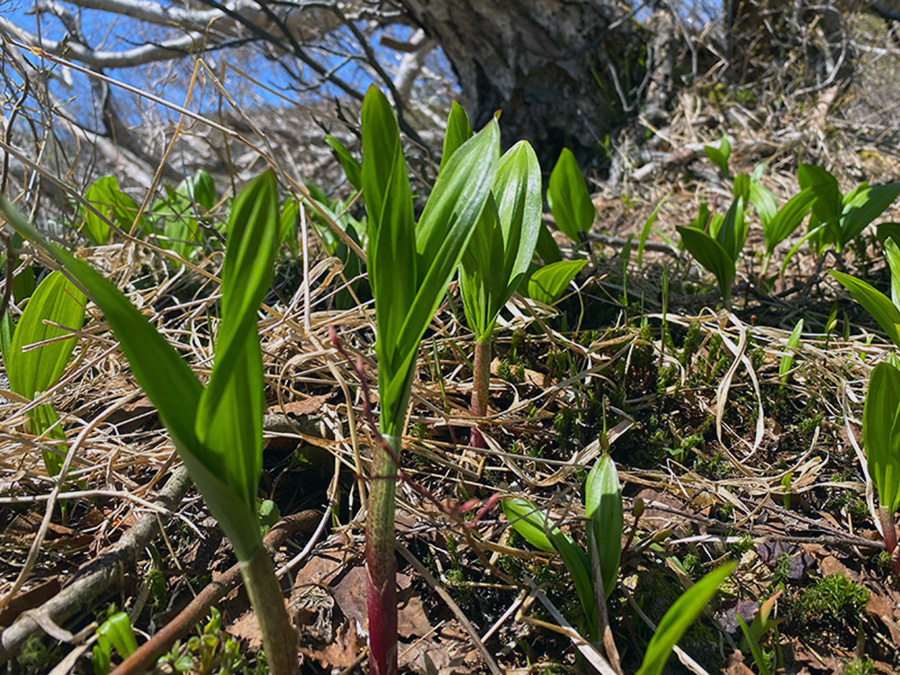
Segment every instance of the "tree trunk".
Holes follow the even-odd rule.
[[[494,0],[488,3],[475,0],[401,0],[404,6],[425,31],[442,46],[457,76],[464,97],[463,102],[476,125],[484,125],[498,109],[504,111],[501,120],[505,144],[520,138],[531,141],[539,151],[542,164],[548,172],[562,147],[570,146],[582,160],[594,158],[607,133],[621,123],[633,109],[644,77],[638,63],[645,50],[640,25],[624,13],[623,4],[612,0]]]

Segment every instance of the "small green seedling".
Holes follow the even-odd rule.
[[[836,177],[823,168],[809,164],[801,164],[798,170],[798,181],[802,190],[812,190],[816,198],[812,206],[813,214],[810,219],[809,232],[794,246],[782,265],[782,270],[802,243],[808,240],[812,242],[818,255],[822,255],[829,246],[833,246],[837,253],[841,254],[846,245],[858,236],[900,196],[900,183],[891,183],[872,187],[865,181],[846,194],[841,194]]]
[[[723,298],[724,305],[730,309],[732,286],[736,277],[737,267],[747,234],[747,226],[744,213],[745,193],[749,188],[749,179],[743,174],[735,179],[734,193],[735,197],[726,215],[708,216],[708,232],[703,216],[709,213],[703,204],[700,216],[691,226],[677,226],[685,247],[702,267],[714,275]]]
[[[709,145],[704,145],[704,152],[712,163],[716,166],[723,177],[727,177],[730,175],[729,166],[729,162],[731,151],[731,143],[727,136],[723,136],[717,146]]]
[[[185,179],[174,189],[166,185],[166,198],[155,201],[151,209],[150,223],[157,234],[157,242],[160,247],[171,251],[183,260],[189,261],[193,259],[204,242],[204,232],[198,219],[208,214],[214,207],[217,200],[215,184],[211,174],[199,169],[194,175]]]
[[[891,566],[894,573],[900,575],[900,549],[897,545],[894,516],[900,507],[900,370],[888,363],[880,363],[873,370],[865,402],[863,422],[863,436],[868,472],[872,479],[879,497],[878,515],[886,548],[891,555]]]
[[[367,262],[376,315],[380,430],[386,444],[375,446],[366,525],[367,589],[370,672],[374,675],[394,675],[397,671],[397,615],[395,537],[394,517],[397,465],[401,452],[401,435],[406,418],[420,342],[446,294],[447,287],[464,254],[488,201],[497,176],[499,157],[499,126],[494,119],[480,133],[465,141],[447,158],[417,224],[414,218],[413,203],[396,115],[384,95],[373,86],[364,99],[361,122],[363,153],[361,181],[369,225]]]
[[[779,209],[773,194],[757,182],[751,182],[749,197],[759,215],[764,234],[765,250],[760,278],[765,278],[773,255],[777,246],[790,237],[800,226],[811,210],[816,199],[816,192],[810,188],[804,189],[792,197]]]
[[[801,317],[796,324],[786,344],[786,352],[781,359],[779,367],[779,377],[782,383],[786,383],[790,376],[790,372],[793,366],[795,351],[799,348],[804,322]]]
[[[108,176],[97,180],[85,191],[84,198],[93,208],[85,208],[82,229],[93,244],[98,246],[110,243],[111,233],[110,223],[123,231],[130,232],[139,211],[139,207],[135,200],[120,189],[116,177]]]
[[[153,402],[191,476],[234,548],[251,601],[257,615],[271,671],[277,675],[297,673],[296,636],[284,606],[281,589],[270,558],[263,545],[257,510],[257,492],[262,469],[262,420],[265,407],[263,368],[257,328],[257,313],[271,283],[275,256],[279,245],[277,181],[270,171],[250,183],[235,199],[229,218],[228,239],[222,273],[221,320],[217,334],[214,366],[205,387],[174,348],[110,281],[67,251],[49,241],[6,200],[0,196],[0,209],[12,227],[46,251],[85,289],[104,314],[147,397]]]
[[[540,167],[536,154],[527,142],[519,142],[501,157],[489,200],[478,223],[460,267],[460,290],[468,325],[475,335],[471,412],[481,418],[488,413],[490,369],[494,327],[500,312],[527,276],[538,240],[541,227],[541,184]],[[449,116],[442,164],[447,167],[449,156],[472,135],[465,110],[454,103]],[[470,445],[482,448],[484,441],[476,426],[472,426]]]
[[[622,545],[623,513],[620,487],[614,463],[608,455],[604,455],[592,468],[586,483],[585,505],[589,551],[580,548],[569,535],[564,534],[547,520],[533,503],[524,499],[507,499],[502,502],[504,513],[516,531],[533,546],[543,551],[559,553],[572,579],[582,608],[585,628],[591,641],[597,644],[600,638],[597,615],[595,583],[599,589],[601,584],[606,598],[613,592],[617,578]],[[591,548],[595,547],[598,564],[592,565]]]
[[[590,230],[596,216],[596,209],[593,203],[583,174],[573,154],[568,148],[564,148],[551,174],[547,194],[547,199],[557,227],[576,243],[584,243],[586,233]]]
[[[56,383],[65,371],[77,341],[77,333],[83,327],[86,301],[84,294],[58,270],[46,277],[36,288],[13,330],[8,312],[2,319],[3,324],[0,328],[0,341],[11,391],[29,400],[34,400]],[[46,438],[56,443],[65,443],[65,435],[55,412],[50,404],[41,404],[26,411],[28,433]],[[44,463],[49,475],[57,475],[64,461],[60,456],[48,450],[42,450]]]
[[[93,648],[93,666],[95,675],[106,675],[110,672],[112,652],[113,648],[123,660],[137,650],[137,640],[128,615],[124,612],[118,612],[109,617],[96,631],[97,643]]]

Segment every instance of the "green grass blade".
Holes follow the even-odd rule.
[[[590,229],[596,215],[596,210],[591,199],[585,178],[573,154],[568,148],[564,148],[551,174],[547,194],[547,198],[557,227],[575,242],[581,242],[581,233]]]
[[[605,596],[609,597],[615,586],[619,567],[622,544],[621,540],[624,524],[621,490],[615,465],[610,456],[606,453],[594,466],[588,476],[585,488],[585,514],[588,521],[588,535],[596,543]]]
[[[640,269],[642,265],[644,250],[652,227],[662,207],[669,198],[668,194],[659,201],[650,215],[644,222],[639,239],[636,260],[637,265]]]
[[[796,324],[786,344],[787,351],[782,358],[779,367],[779,377],[782,382],[787,382],[788,377],[794,361],[794,352],[799,346],[801,336],[804,323],[802,317]]]
[[[726,563],[706,575],[679,597],[662,618],[653,637],[648,645],[642,665],[636,675],[660,675],[673,649],[684,633],[697,618],[713,597],[721,584],[735,568],[736,563]]]
[[[877,490],[881,506],[893,514],[900,508],[900,370],[887,363],[880,363],[873,369],[864,407],[863,428],[863,436],[866,453],[868,470]]]
[[[841,272],[833,270],[829,273],[848,290],[856,301],[875,319],[878,324],[888,335],[891,340],[896,346],[900,347],[900,330],[898,326],[900,322],[900,311],[889,298],[866,282]]]
[[[58,270],[46,277],[38,286],[25,308],[13,334],[7,364],[10,386],[13,391],[29,399],[51,387],[64,372],[78,337],[70,331],[80,331],[83,325],[86,299],[83,293]],[[49,323],[57,324],[72,330],[65,330]]]

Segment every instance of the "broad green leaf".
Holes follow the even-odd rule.
[[[402,326],[394,341],[385,343],[381,334],[376,348],[379,355],[379,390],[381,397],[383,431],[395,436],[405,416],[414,362],[419,343],[446,293],[447,286],[460,262],[489,198],[499,159],[499,127],[494,119],[486,127],[457,150],[440,173],[420,219],[416,234],[416,273],[415,296],[404,317]],[[390,270],[383,273],[396,274],[399,263],[396,259]],[[376,293],[376,315],[381,301]]]
[[[900,508],[900,370],[888,363],[880,363],[873,369],[864,407],[863,426],[863,437],[866,453],[868,470],[878,492],[880,505],[892,514]]]
[[[841,221],[842,238],[841,245],[845,244],[861,234],[863,230],[884,212],[900,195],[900,183],[891,183],[884,185],[870,187],[860,192],[851,199],[845,200]]]
[[[893,304],[900,309],[900,246],[891,238],[886,238],[883,244],[886,258],[889,266],[891,278],[891,297]]]
[[[343,169],[348,181],[357,192],[362,189],[362,169],[361,164],[343,144],[335,137],[331,135],[326,135],[325,140],[328,145],[333,149],[337,158]]]
[[[775,214],[768,223],[764,222],[764,236],[767,254],[771,255],[779,244],[793,234],[805,218],[816,199],[816,195],[814,190],[807,188],[795,195],[779,210]]]
[[[829,273],[846,288],[858,303],[862,305],[888,335],[891,340],[896,346],[900,347],[900,331],[897,326],[900,322],[900,311],[889,298],[866,282],[841,272],[833,270]]]
[[[110,235],[110,223],[123,230],[129,231],[137,215],[139,208],[136,202],[131,197],[120,190],[117,179],[111,175],[97,180],[85,191],[84,198],[94,209],[86,208],[84,214],[83,229],[95,245],[104,245],[109,243]]]
[[[755,209],[760,218],[764,231],[774,218],[778,210],[776,200],[774,194],[766,188],[757,182],[751,182],[750,186],[748,199]]]
[[[83,325],[86,299],[83,293],[58,270],[46,277],[38,286],[25,308],[13,334],[7,367],[11,390],[31,400],[52,386],[64,372],[78,337],[71,331],[80,331]],[[65,327],[60,328],[50,323]]]
[[[585,512],[588,523],[589,547],[592,541],[596,542],[601,574],[605,594],[608,598],[615,586],[621,555],[623,524],[623,511],[620,485],[614,462],[608,454],[604,454],[595,464],[588,476],[585,488]]]
[[[779,367],[779,376],[782,382],[786,382],[793,364],[794,358],[794,351],[799,347],[804,321],[801,317],[796,324],[786,344],[787,351],[782,358]]]
[[[727,211],[715,239],[720,243],[736,267],[737,263],[746,240],[747,228],[746,221],[744,217],[744,201],[742,197],[736,197]]]
[[[379,367],[379,390],[383,377],[389,377],[397,368],[390,354],[399,347],[400,333],[414,300],[417,284],[416,232],[411,194],[399,134],[399,128],[393,108],[381,92],[371,85],[364,101],[361,121],[363,150],[362,171],[363,192],[369,223],[369,235],[367,261],[372,292],[376,300],[377,343],[376,348],[380,360]]]
[[[726,305],[730,303],[731,289],[736,274],[735,263],[721,244],[705,232],[689,227],[678,226],[677,229],[681,236],[684,245],[691,254],[705,269],[714,274]]]
[[[587,621],[592,633],[596,628],[596,609],[593,594],[593,588],[590,577],[590,561],[586,553],[541,514],[533,503],[523,499],[515,498],[502,501],[504,513],[515,530],[534,547],[542,551],[559,553],[572,578]]]
[[[204,170],[200,169],[192,176],[185,179],[179,185],[176,192],[185,196],[196,204],[201,206],[207,211],[212,210],[216,202],[216,192],[214,180],[210,174]]]
[[[540,168],[536,156],[528,143],[520,142],[501,158],[497,174],[492,187],[491,207],[484,210],[471,240],[461,268],[460,285],[467,319],[479,342],[489,338],[499,312],[519,286],[527,274],[537,243],[541,226],[541,187]]]
[[[706,575],[679,597],[662,618],[648,646],[641,666],[636,675],[660,675],[674,647],[686,631],[713,598],[719,587],[734,569],[737,564],[732,562],[722,565]]]
[[[745,204],[749,199],[751,183],[748,175],[744,173],[740,173],[733,178],[732,192],[732,196],[736,199],[740,198]]]
[[[885,240],[889,238],[894,240],[900,246],[900,223],[892,222],[887,222],[885,223],[880,223],[877,227],[877,238],[882,245],[884,245]]]
[[[196,420],[196,434],[204,449],[204,462],[209,468],[220,467],[225,480],[236,494],[241,495],[245,506],[255,513],[257,501],[256,497],[262,462],[262,422],[265,406],[263,386],[263,368],[257,329],[259,307],[270,287],[279,240],[277,183],[273,172],[268,171],[244,188],[235,200],[229,218],[226,254],[222,272],[221,322],[216,343],[214,367],[208,384],[200,399]]]
[[[527,287],[527,296],[547,305],[551,305],[557,302],[569,284],[587,263],[583,260],[574,260],[555,262],[537,269],[530,277]]]
[[[527,500],[519,498],[504,499],[501,503],[503,511],[513,528],[531,545],[544,552],[554,552],[555,548],[546,534],[546,525],[544,517],[533,503]]]
[[[564,148],[551,174],[547,194],[547,198],[557,227],[575,242],[581,242],[581,233],[590,230],[596,215],[596,210],[591,199],[584,176],[573,154],[568,148]]]
[[[472,137],[473,133],[469,119],[463,107],[454,101],[451,105],[451,110],[447,119],[441,160],[439,170],[442,170],[454,152],[470,138]]]
[[[650,215],[645,221],[642,228],[639,241],[636,260],[638,267],[642,266],[643,255],[650,231],[662,207],[668,199],[669,194],[660,200]]]
[[[98,636],[105,636],[123,659],[131,655],[137,648],[137,644],[136,637],[130,622],[129,616],[124,612],[120,612],[111,616],[98,628],[96,632]]]
[[[816,216],[821,223],[837,222],[841,216],[843,208],[842,197],[836,178],[826,170],[813,164],[801,164],[798,170],[798,181],[801,189],[811,189],[817,197],[812,207]]]
[[[719,170],[723,176],[729,176],[729,161],[731,150],[731,145],[727,136],[723,136],[720,141],[718,146],[708,145],[704,145],[704,151],[710,160]]]

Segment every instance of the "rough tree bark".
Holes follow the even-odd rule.
[[[541,149],[542,166],[555,160],[561,146],[570,145],[584,158],[594,156],[606,133],[627,117],[645,79],[637,65],[639,56],[643,53],[645,41],[641,28],[623,9],[623,3],[606,0],[495,0],[487,3],[476,0],[401,0],[404,7],[427,34],[442,46],[459,80],[463,101],[476,124],[484,125],[497,110],[503,110],[502,125],[507,141],[523,137]]]

